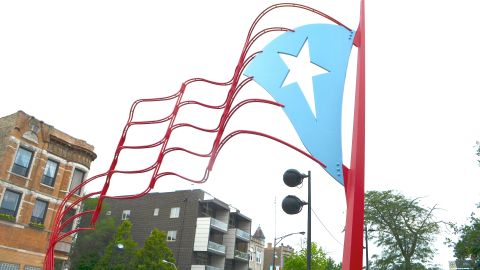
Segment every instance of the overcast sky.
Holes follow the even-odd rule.
[[[193,77],[203,77],[219,81],[227,81],[233,72],[248,29],[258,13],[276,1],[186,1],[4,1],[0,2],[0,115],[4,116],[21,110],[71,135],[85,140],[95,146],[98,157],[91,167],[90,177],[108,169],[132,103],[135,99],[165,96],[176,92],[183,81]],[[464,222],[480,200],[479,169],[474,152],[475,141],[480,139],[479,114],[480,80],[478,65],[480,58],[478,47],[479,3],[473,0],[447,1],[430,0],[374,1],[366,0],[366,79],[367,83],[366,164],[366,190],[396,189],[409,197],[422,197],[422,203],[428,207],[438,204],[437,218],[449,221]],[[331,233],[333,238],[314,216],[312,239],[320,244],[335,260],[341,260],[345,211],[345,200],[343,188],[314,163],[290,149],[262,138],[240,136],[227,144],[220,154],[208,183],[199,185],[172,178],[161,179],[155,187],[156,191],[199,188],[236,207],[253,220],[252,231],[260,224],[268,241],[273,241],[275,224],[275,197],[277,202],[276,236],[306,230],[306,210],[296,216],[288,216],[279,208],[284,195],[294,194],[306,199],[306,188],[287,188],[281,181],[282,173],[289,168],[296,168],[303,172],[312,171],[313,209]],[[292,127],[281,110],[259,105],[243,110],[231,123],[231,129],[249,128],[262,130],[301,146]],[[298,1],[321,10],[354,29],[358,26],[359,1]],[[343,133],[344,161],[348,166],[351,135],[351,107],[353,99],[356,49],[353,50],[345,91]],[[282,10],[265,19],[265,26],[299,26],[303,24],[324,21],[316,16],[308,16],[303,12]],[[120,179],[111,187],[110,194],[126,194],[145,185],[140,179]],[[443,231],[436,246],[440,253],[434,260],[446,269],[453,252],[442,243],[448,232]],[[187,172],[197,176],[203,163],[174,157],[166,165],[185,165]],[[162,137],[152,130],[134,130],[133,140],[152,142]],[[192,147],[209,147],[201,143],[201,138],[178,134],[179,143],[185,142]],[[242,98],[255,97],[270,98],[266,92],[253,86],[242,93]],[[145,157],[133,155],[122,160],[124,166],[143,166]],[[208,124],[211,118],[206,112],[191,111],[185,115]],[[201,88],[193,97],[209,100],[218,97]],[[301,238],[293,236],[284,240],[285,244],[299,246]],[[98,182],[88,187],[90,191],[98,190],[103,184]],[[259,48],[276,35],[272,34],[259,42]],[[147,114],[166,108],[159,106],[147,109]]]

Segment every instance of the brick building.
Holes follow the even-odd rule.
[[[21,111],[11,115],[0,118],[0,269],[12,270],[17,269],[33,270],[42,268],[55,213],[61,201],[68,192],[82,182],[88,173],[91,162],[96,158],[93,146],[60,131],[51,126]],[[67,259],[72,238],[65,238],[62,242],[56,245],[55,250],[56,264],[60,264]],[[78,196],[73,196],[72,200],[78,199]]]
[[[294,253],[294,248],[288,245],[284,246],[282,243],[279,247],[278,244],[275,248],[275,268],[280,270],[283,268],[285,260],[287,257]],[[267,243],[267,247],[264,250],[264,257],[265,261],[263,270],[268,270],[272,269],[273,259],[272,254],[273,256],[273,247],[272,243]]]
[[[248,249],[250,238],[251,220],[236,209],[210,195],[201,189],[160,193],[150,193],[140,198],[133,200],[106,200],[110,210],[106,215],[111,215],[119,220],[129,219],[132,223],[132,238],[141,246],[154,228],[167,232],[167,244],[172,251],[176,261],[177,268],[183,270],[247,270],[249,259]]]

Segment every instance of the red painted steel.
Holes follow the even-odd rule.
[[[54,270],[54,248],[58,242],[68,236],[81,231],[95,229],[95,225],[99,215],[104,198],[125,199],[134,199],[143,196],[153,189],[157,180],[162,177],[172,175],[191,182],[201,183],[206,181],[220,151],[227,142],[234,137],[241,134],[248,134],[267,138],[278,142],[297,151],[313,160],[323,167],[325,165],[306,152],[278,138],[259,132],[247,130],[236,130],[224,136],[226,126],[234,113],[244,106],[251,103],[260,103],[282,107],[283,105],[273,101],[258,99],[247,99],[233,106],[233,102],[244,85],[248,84],[253,78],[241,79],[243,70],[258,52],[254,53],[247,57],[248,52],[253,43],[264,34],[275,31],[292,31],[291,29],[280,27],[266,28],[253,35],[254,30],[260,19],[273,10],[280,8],[297,8],[312,12],[323,17],[340,26],[350,29],[335,19],[311,7],[293,3],[283,3],[270,6],[260,13],[251,26],[232,77],[228,82],[217,82],[201,78],[195,78],[185,81],[178,92],[170,96],[150,99],[140,99],[132,103],[129,116],[120,138],[112,161],[108,171],[94,176],[86,180],[67,194],[57,210],[51,232],[47,251],[44,262],[44,269]],[[210,158],[209,163],[201,179],[192,179],[175,172],[160,172],[160,167],[166,155],[176,151],[182,151],[196,156]],[[172,131],[182,127],[190,127],[205,132],[217,134],[211,149],[208,153],[198,153],[179,147],[167,147]],[[175,123],[179,109],[190,105],[196,105],[211,109],[224,111],[216,129],[206,129],[187,123]],[[112,178],[115,174],[136,174],[152,172],[148,187],[140,193],[127,196],[108,196],[107,194]],[[188,86],[197,82],[207,83],[212,85],[229,87],[227,97],[223,104],[215,106],[191,100],[181,100]],[[162,146],[155,163],[141,170],[124,171],[116,169],[120,154],[125,149],[145,149]],[[137,125],[146,125],[168,123],[168,128],[163,138],[152,144],[137,146],[125,145],[127,134],[130,127]],[[138,105],[142,103],[176,100],[176,104],[171,114],[161,119],[148,121],[133,121],[133,116]],[[105,182],[101,191],[93,192],[80,197],[70,204],[69,202],[77,191],[97,178],[105,178]],[[98,195],[99,200],[95,210],[81,212],[64,220],[68,212],[75,207],[80,206],[83,200]],[[75,228],[68,232],[62,233],[63,228],[78,218],[87,215],[92,215],[90,227]],[[348,201],[350,192],[346,189]],[[359,228],[363,228],[362,224]]]
[[[360,23],[353,43],[358,47],[356,90],[354,114],[354,122],[352,139],[351,166],[348,172],[348,176],[345,182],[345,187],[347,206],[346,226],[345,231],[344,249],[342,265],[342,270],[362,270],[363,248],[364,201],[364,175],[365,153],[365,32],[364,9],[364,1],[362,0],[360,11]]]

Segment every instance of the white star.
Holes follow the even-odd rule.
[[[297,57],[288,54],[280,53],[279,51],[279,55],[289,69],[289,71],[283,83],[282,87],[283,87],[292,83],[297,82],[313,114],[316,119],[316,110],[314,93],[313,80],[313,76],[314,76],[330,72],[329,71],[311,62],[309,51],[308,38],[303,45]]]

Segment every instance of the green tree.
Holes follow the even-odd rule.
[[[176,263],[172,252],[167,245],[166,240],[166,233],[155,228],[151,233],[149,237],[145,240],[144,247],[137,251],[135,263],[136,269],[145,270],[155,269],[160,270],[170,270],[176,269],[171,265],[162,261],[165,260],[172,263]]]
[[[83,231],[77,234],[77,238],[72,248],[72,251],[70,257],[70,269],[86,270],[90,270],[96,265],[103,253],[109,241],[114,236],[116,229],[115,218],[106,216],[105,213],[109,205],[103,204],[100,216],[96,224],[95,230]],[[98,199],[94,198],[86,199],[83,205],[83,211],[94,210],[97,205]],[[91,219],[91,215],[87,215],[82,218],[80,223],[80,227],[88,227]]]
[[[431,260],[436,251],[432,244],[440,230],[439,222],[434,219],[433,213],[437,206],[426,208],[421,206],[418,199],[408,199],[403,195],[390,190],[388,191],[370,191],[365,194],[365,222],[369,230],[369,239],[373,239],[376,245],[383,248],[382,254],[373,256],[372,269],[400,269],[404,270],[417,269],[425,269],[423,265]]]
[[[312,243],[312,255],[311,270],[341,270],[341,265],[335,263],[331,258],[327,257],[326,253],[322,249],[321,247],[318,247],[316,243]],[[298,270],[307,269],[307,250],[303,249],[298,252],[296,252],[286,258],[284,265],[283,270]]]
[[[474,269],[480,269],[480,218],[476,217],[475,213],[472,212],[469,220],[469,224],[467,224],[460,226],[453,226],[454,232],[458,237],[458,241],[453,244],[455,257],[459,260],[463,261],[466,259],[471,259],[471,267]],[[480,204],[478,204],[476,208],[480,208]]]
[[[137,244],[132,238],[131,232],[132,224],[129,220],[126,220],[120,224],[115,235],[111,240],[105,249],[103,255],[95,266],[93,270],[107,270],[111,269],[118,270],[126,270],[135,269],[134,264],[135,255]]]
[[[480,157],[480,142],[478,141],[476,141],[476,146],[475,144],[476,151],[476,155]],[[477,161],[480,166],[480,160],[477,160]]]

